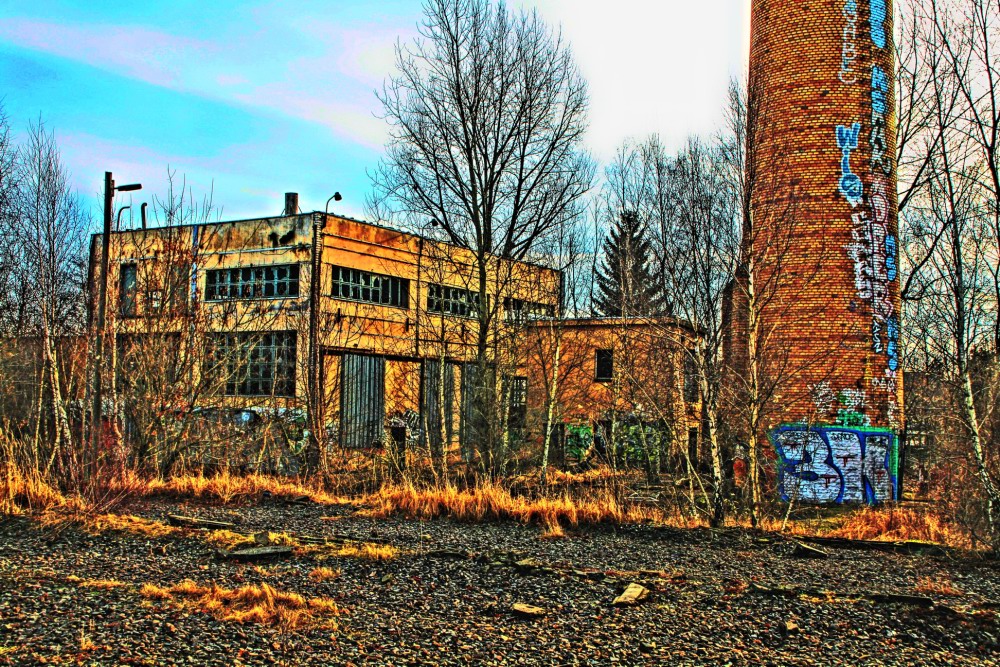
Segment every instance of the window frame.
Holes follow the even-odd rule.
[[[595,367],[594,378],[596,382],[611,382],[614,378],[614,350],[611,348],[599,348],[595,350]],[[610,365],[610,371],[606,376],[601,374],[602,366]],[[602,353],[608,355],[606,360],[602,365]]]
[[[410,280],[406,278],[373,272],[358,268],[333,265],[331,269],[331,280],[330,297],[336,300],[397,308],[408,310],[410,306],[409,294],[410,290]],[[356,274],[360,281],[343,280],[344,272],[349,272],[351,279]],[[399,303],[393,303],[391,298],[394,286]],[[345,287],[350,288],[351,293],[348,297],[342,293]],[[387,291],[390,297],[390,301],[385,301],[381,298]],[[380,299],[375,300],[373,296],[377,290]],[[367,289],[369,297],[364,299],[364,293]],[[367,279],[368,284],[363,283]]]
[[[515,430],[522,430],[526,428],[527,424],[528,392],[528,380],[527,376],[519,375],[514,376],[510,376],[508,380],[509,384],[508,427]]]
[[[506,323],[514,325],[523,325],[531,322],[555,318],[556,311],[554,305],[517,298],[508,296],[504,298],[504,318]]]
[[[213,382],[218,382],[220,386],[215,393],[222,396],[260,398],[292,398],[296,397],[298,350],[297,332],[293,330],[246,332],[209,332],[206,342],[205,371]],[[270,387],[269,391],[261,390],[265,383]],[[282,369],[286,373],[279,378]]]
[[[297,299],[302,296],[301,283],[301,263],[283,263],[215,268],[206,270],[204,294],[203,301],[211,303],[222,303],[236,301],[252,301]],[[279,294],[280,285],[285,285],[285,294]],[[280,270],[288,271],[284,277],[277,275]],[[268,294],[269,286],[272,293]]]
[[[466,288],[436,283],[428,283],[427,298],[427,312],[438,315],[478,319],[481,302],[480,293]],[[456,312],[456,305],[461,307],[462,312]]]
[[[118,309],[122,318],[131,319],[140,317],[140,297],[138,271],[138,262],[124,262],[119,265],[119,280]],[[126,287],[127,275],[131,275],[131,284]]]
[[[691,353],[686,351],[683,356],[682,369],[683,378],[682,391],[682,396],[685,403],[693,404],[699,402],[701,389],[697,366]]]

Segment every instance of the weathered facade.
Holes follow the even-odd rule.
[[[807,3],[784,0],[753,0],[750,70],[751,111],[757,111],[751,169],[757,176],[751,199],[755,249],[753,277],[760,303],[757,335],[785,356],[770,371],[783,374],[766,421],[779,461],[779,491],[784,498],[823,502],[877,502],[898,497],[899,438],[903,428],[902,377],[898,351],[900,299],[897,260],[893,22],[892,0],[822,0]],[[734,312],[743,338],[736,352],[746,355],[747,317]]]
[[[126,385],[141,356],[171,366],[159,376],[170,379],[154,399],[175,410],[183,406],[313,414],[310,422],[325,430],[328,442],[350,447],[379,446],[394,424],[415,432],[445,433],[451,444],[457,444],[464,416],[461,406],[477,351],[479,284],[472,255],[463,249],[406,232],[343,217],[316,212],[257,219],[121,231],[111,237],[107,333],[116,334],[116,378]],[[526,314],[553,316],[559,306],[560,273],[531,263],[490,261],[487,273],[487,303],[497,306],[489,337],[491,363],[504,363],[503,372],[523,380],[519,361],[505,340]],[[91,281],[99,280],[100,234],[92,238]]]

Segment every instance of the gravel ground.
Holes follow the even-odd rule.
[[[262,569],[218,559],[200,531],[185,529],[181,534],[157,539],[130,533],[91,535],[73,527],[52,530],[25,518],[0,520],[0,665],[71,664],[200,665],[552,665],[668,664],[673,665],[937,665],[1000,665],[1000,567],[998,563],[835,548],[827,559],[796,558],[789,542],[738,531],[683,531],[637,527],[582,531],[560,540],[541,539],[539,529],[510,523],[460,524],[448,520],[420,521],[364,518],[350,506],[293,505],[267,500],[238,508],[144,500],[117,511],[162,520],[171,512],[234,522],[239,532],[280,531],[315,536],[341,534],[398,546],[401,555],[387,562],[343,557],[321,563],[342,570],[338,579],[316,583],[307,576],[318,564],[311,555],[297,556]],[[264,581],[281,590],[334,599],[344,612],[335,631],[314,629],[284,632],[272,627],[219,621],[205,613],[187,612],[142,598],[136,590],[145,582],[168,586],[188,578],[231,588]],[[650,598],[634,607],[613,607],[610,602],[633,580],[650,588]],[[934,606],[864,599],[865,594],[928,595]],[[124,581],[127,586],[107,590],[79,587],[70,577]],[[918,581],[949,582],[961,595],[943,595],[917,590]],[[522,619],[510,612],[517,601],[546,609],[543,618]],[[513,564],[530,557],[538,567]]]

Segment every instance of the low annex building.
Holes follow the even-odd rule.
[[[645,438],[642,451],[658,450],[663,464],[684,459],[686,454],[697,466],[702,440],[702,406],[696,371],[687,352],[698,334],[686,322],[672,317],[597,317],[536,321],[529,337],[526,365],[532,415],[539,433],[550,414],[569,456],[578,456],[590,446],[602,448],[602,442],[623,442],[627,448],[632,439]],[[657,448],[650,445],[650,438],[657,438]]]

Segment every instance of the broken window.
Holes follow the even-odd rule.
[[[120,288],[119,292],[120,312],[122,317],[134,317],[138,316],[138,291],[137,266],[134,262],[127,264],[122,264],[120,268]]]
[[[505,318],[508,323],[518,325],[523,324],[529,321],[554,317],[555,313],[555,308],[552,304],[547,304],[506,297],[504,300]]]
[[[357,269],[334,266],[332,274],[332,298],[405,308],[409,308],[409,280],[402,278],[374,273]]]
[[[144,280],[145,291],[144,314],[148,316],[153,316],[166,314],[175,315],[181,314],[187,310],[188,288],[190,277],[190,267],[185,264],[169,264],[163,266],[162,270]]]
[[[515,430],[521,430],[525,428],[527,419],[527,378],[522,376],[515,376],[510,378],[509,391],[509,399],[508,420],[509,428]]]
[[[224,395],[237,396],[295,396],[296,331],[279,331],[274,332],[250,332],[209,334],[207,343],[206,370],[208,378],[215,381]]]
[[[477,317],[480,303],[480,294],[467,289],[437,284],[430,284],[428,291],[427,308],[429,312],[466,317]]]
[[[149,388],[164,389],[164,384],[171,385],[178,380],[178,362],[181,354],[180,335],[175,333],[164,334],[117,334],[116,341],[118,358],[117,377],[122,387],[133,389],[138,385],[145,385]]]
[[[595,377],[595,381],[612,381],[614,369],[613,352],[611,349],[597,349],[595,355],[595,364],[596,368]]]
[[[205,301],[214,301],[256,299],[294,298],[300,296],[299,283],[300,268],[298,264],[276,265],[207,270],[206,275]]]

